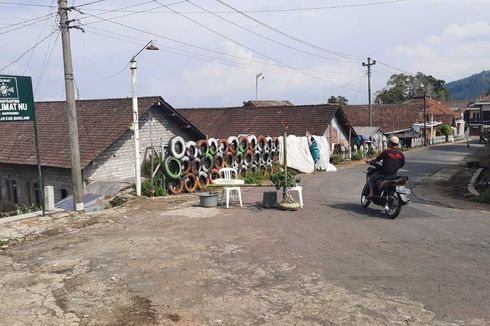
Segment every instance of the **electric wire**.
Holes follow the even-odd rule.
[[[47,67],[49,64],[51,60],[54,50],[56,47],[61,32],[58,29],[57,34],[57,35],[48,56],[48,51],[46,51],[43,61],[43,66],[42,64],[41,72],[36,83],[36,85],[34,89],[34,95],[36,95],[39,88],[44,78]]]
[[[210,11],[203,7],[196,4],[189,0],[185,0],[196,7],[201,9],[208,13],[221,19],[222,20],[227,22],[231,24],[252,34],[262,38],[290,49],[301,53],[331,61],[337,61],[353,63],[357,63],[358,62],[346,61],[342,60],[323,56],[297,48],[276,40],[262,34],[256,32],[250,29],[240,25],[215,13]]]
[[[6,34],[28,27],[32,27],[37,25],[34,25],[41,22],[46,18],[44,15],[43,17],[36,20],[34,20],[28,23],[16,24],[14,25],[21,25],[14,28],[7,30],[0,31],[0,35]],[[10,26],[4,26],[0,28],[0,29],[12,27]],[[49,15],[52,16],[53,16],[53,14]]]
[[[9,2],[5,1],[0,1],[0,4],[6,5],[10,5],[25,6],[38,7],[53,8],[54,6],[38,4],[28,3]]]
[[[49,14],[37,17],[19,22],[11,24],[6,24],[5,26],[1,27],[0,26],[0,30],[20,25],[34,21],[36,21],[36,22],[44,20],[46,18],[48,18],[53,15],[53,13],[49,13]],[[20,19],[25,19],[23,18],[22,18]]]
[[[47,39],[53,35],[57,31],[53,31],[41,40],[36,43],[30,48],[24,52],[16,59],[11,62],[2,68],[1,67],[0,72],[4,71],[5,70],[11,66],[16,63],[20,60],[28,53],[34,49],[42,43]]]

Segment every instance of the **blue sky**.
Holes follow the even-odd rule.
[[[198,0],[184,1],[106,0],[80,7],[80,12],[70,11],[70,18],[76,19],[85,32],[71,29],[74,71],[79,95],[81,99],[131,96],[129,59],[150,40],[155,40],[160,51],[143,51],[138,57],[138,95],[160,95],[175,107],[238,106],[244,101],[255,98],[255,75],[262,71],[266,77],[258,82],[258,99],[286,99],[296,104],[324,103],[330,95],[344,95],[353,103],[367,103],[367,81],[362,63],[369,56],[379,62],[373,68],[372,87],[373,93],[383,87],[391,74],[403,71],[413,73],[419,71],[450,81],[489,69],[490,37],[490,0],[410,0],[402,1],[354,0],[254,1],[223,0],[225,4],[245,12],[257,21],[236,13],[215,0]],[[0,4],[0,41],[2,45],[0,69],[14,61],[35,44],[44,39],[39,45],[0,73],[32,76],[36,100],[64,99],[63,65],[60,38],[57,33],[56,0],[8,0],[19,5]],[[88,0],[69,0],[69,4],[78,6],[94,1]],[[261,22],[277,30],[272,30],[257,22]],[[204,12],[202,8],[216,14]]]

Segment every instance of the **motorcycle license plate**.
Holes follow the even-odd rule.
[[[403,194],[410,195],[411,193],[410,189],[407,188],[402,186],[397,186],[396,189],[397,193]]]

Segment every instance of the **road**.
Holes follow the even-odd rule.
[[[490,325],[490,213],[479,210],[460,210],[421,202],[407,205],[396,220],[385,219],[380,208],[362,209],[358,203],[364,180],[364,166],[359,165],[333,173],[322,173],[303,177],[305,208],[295,212],[261,209],[260,204],[263,189],[244,190],[244,208],[203,208],[191,206],[175,210],[163,210],[159,201],[141,201],[123,208],[104,212],[85,227],[65,226],[14,246],[0,255],[0,271],[2,295],[0,299],[0,324],[17,325],[154,325],[453,325]],[[462,160],[471,150],[462,145],[445,145],[407,153],[407,169],[412,181],[420,186],[425,176]]]

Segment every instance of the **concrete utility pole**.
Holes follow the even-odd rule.
[[[376,62],[374,59],[372,63],[371,60],[371,58],[369,56],[367,59],[367,64],[363,62],[362,65],[363,66],[367,66],[368,72],[368,94],[369,114],[369,126],[373,127],[372,126],[373,124],[372,117],[372,113],[371,94],[371,66],[372,66],[376,64]]]
[[[58,11],[60,18],[60,26],[62,38],[63,56],[64,64],[65,84],[66,98],[68,114],[68,123],[70,143],[70,149],[71,167],[73,190],[73,199],[74,209],[77,211],[84,211],[83,196],[83,187],[81,171],[78,130],[77,123],[76,106],[75,101],[74,82],[72,62],[70,39],[69,29],[70,29],[68,18],[68,11],[67,0],[58,0]]]

